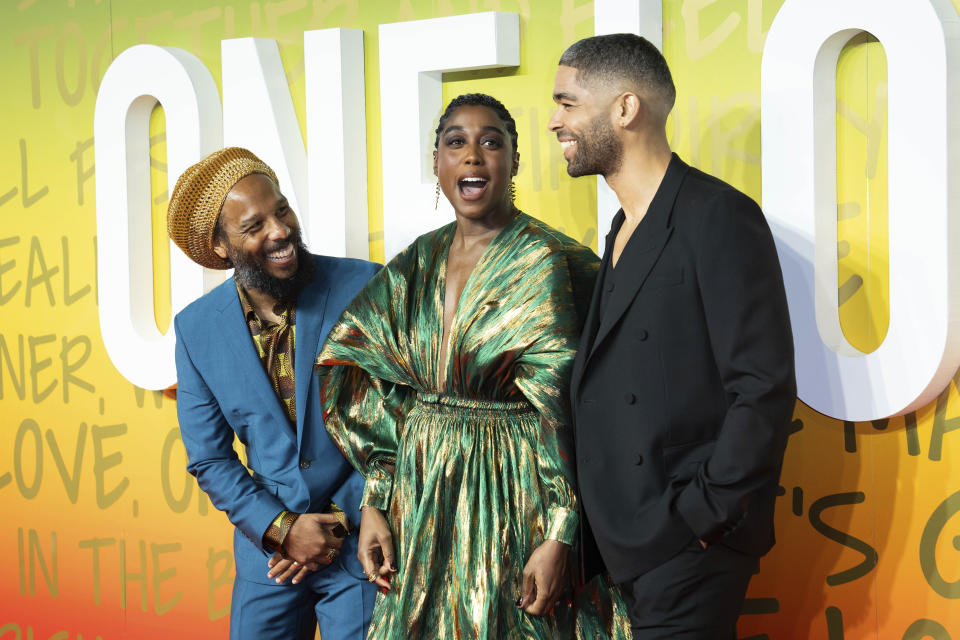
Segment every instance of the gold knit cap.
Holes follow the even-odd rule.
[[[256,173],[264,174],[278,184],[278,180],[273,170],[250,151],[239,147],[229,147],[215,152],[185,170],[178,179],[169,202],[167,223],[168,235],[194,262],[211,269],[228,269],[233,266],[214,252],[214,229],[225,198],[234,185],[246,176]]]

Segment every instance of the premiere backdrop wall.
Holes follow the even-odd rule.
[[[0,8],[3,100],[0,145],[0,437],[0,639],[226,637],[233,567],[229,524],[187,476],[172,392],[137,388],[128,369],[164,383],[164,336],[181,301],[209,288],[217,274],[181,273],[165,234],[166,194],[177,169],[207,146],[244,140],[274,165],[308,225],[311,247],[384,261],[403,245],[406,235],[447,222],[449,205],[433,210],[432,185],[424,169],[441,103],[463,92],[482,91],[500,98],[517,118],[521,164],[517,180],[519,206],[596,249],[612,213],[610,195],[592,179],[569,179],[556,139],[546,131],[556,59],[567,45],[596,31],[631,30],[659,39],[679,89],[668,130],[672,145],[685,160],[761,200],[783,201],[783,191],[773,192],[771,159],[805,159],[807,150],[761,145],[761,63],[768,34],[790,27],[778,15],[844,27],[832,94],[786,112],[763,113],[765,128],[809,127],[814,112],[835,131],[836,178],[817,184],[836,185],[835,230],[818,283],[791,293],[791,314],[819,314],[813,288],[835,291],[842,339],[860,353],[879,353],[901,310],[948,336],[932,350],[947,378],[934,383],[920,375],[930,400],[902,415],[856,422],[827,417],[799,401],[784,467],[777,523],[778,543],[753,580],[739,627],[741,638],[960,639],[960,434],[959,378],[950,356],[955,328],[955,219],[948,203],[937,227],[926,210],[890,210],[887,194],[929,191],[919,172],[895,189],[892,167],[917,166],[948,183],[960,178],[946,156],[890,157],[894,126],[900,139],[941,137],[948,151],[960,143],[960,131],[943,112],[956,94],[949,76],[960,64],[947,37],[944,74],[915,63],[911,70],[949,89],[920,91],[918,106],[905,114],[892,98],[895,50],[882,46],[917,21],[875,18],[886,9],[939,17],[955,31],[960,0],[805,2],[801,0],[668,0],[639,3],[561,0],[248,1],[12,0]],[[220,119],[204,120],[192,137],[178,124],[190,119],[146,102],[143,155],[133,159],[150,194],[117,203],[122,185],[106,144],[94,149],[95,106],[108,68],[117,57],[140,43],[170,47],[200,76],[208,72]],[[901,338],[902,366],[863,369],[867,387],[876,391],[929,359],[928,333]],[[778,236],[781,257],[814,274],[781,218],[762,201]],[[901,263],[893,231],[913,222],[927,230]],[[156,334],[150,347],[120,339],[132,324]],[[131,228],[105,212],[110,200],[135,213]],[[823,375],[827,399],[856,383]],[[802,355],[821,351],[820,337],[796,345]],[[337,40],[304,32],[342,27]],[[150,67],[129,80],[151,86]],[[480,16],[423,24],[414,21],[474,14]],[[823,412],[845,417],[839,399]],[[857,32],[874,23],[891,34]],[[931,133],[927,122],[942,122],[946,130]]]

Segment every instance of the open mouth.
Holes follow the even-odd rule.
[[[570,140],[559,140],[560,144],[562,148],[562,152],[564,156],[568,161],[573,154],[574,154],[576,149],[577,141],[572,139]]]
[[[479,177],[467,177],[458,181],[458,186],[462,197],[467,200],[472,200],[481,197],[486,188],[489,181],[487,179]]]
[[[266,253],[266,258],[270,261],[276,263],[286,263],[293,259],[295,252],[295,248],[293,243],[287,242],[282,247]]]

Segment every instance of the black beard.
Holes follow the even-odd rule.
[[[313,259],[298,233],[295,238],[289,238],[294,244],[298,260],[297,271],[288,278],[278,278],[265,271],[260,263],[250,254],[237,249],[228,243],[227,248],[228,256],[234,268],[234,280],[246,290],[256,290],[272,298],[282,305],[288,305],[295,302],[300,292],[313,281],[315,274],[315,265]]]
[[[584,135],[576,137],[576,152],[567,167],[568,174],[572,177],[578,177],[588,175],[599,175],[606,176],[616,173],[620,168],[622,161],[623,149],[622,144],[616,135],[612,126],[602,114],[592,121],[590,127]]]

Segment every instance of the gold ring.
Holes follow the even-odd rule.
[[[326,558],[331,561],[336,558],[338,554],[338,550],[334,548],[330,548],[326,554]]]
[[[372,571],[367,574],[368,581],[372,583],[376,581],[379,576],[379,575],[376,571]]]

